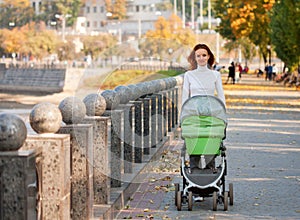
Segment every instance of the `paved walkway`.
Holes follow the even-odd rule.
[[[179,138],[175,139],[169,146],[165,146],[164,152],[159,161],[155,161],[152,171],[145,177],[143,182],[130,199],[124,208],[117,214],[117,219],[241,219],[300,219],[300,136],[300,105],[299,100],[300,92],[293,89],[285,88],[272,82],[265,81],[261,78],[251,77],[244,77],[241,86],[225,85],[225,92],[227,99],[229,122],[225,143],[227,147],[228,171],[226,186],[228,190],[228,183],[232,182],[234,186],[234,205],[229,207],[229,211],[223,212],[223,205],[218,205],[218,211],[212,211],[212,198],[207,198],[202,202],[193,203],[193,211],[187,211],[187,207],[183,206],[182,211],[178,211],[174,203],[174,183],[178,182],[182,184],[182,178],[179,173],[180,151],[183,141]],[[255,90],[252,86],[262,85]],[[242,86],[248,84],[248,89]]]

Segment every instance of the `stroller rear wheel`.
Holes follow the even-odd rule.
[[[181,199],[182,201],[182,196],[181,191],[178,191],[177,194],[177,199],[176,197],[177,201],[176,204],[177,202],[177,210],[180,211],[181,211],[182,206],[182,202]]]
[[[213,192],[213,211],[217,211],[217,207],[218,197],[217,192]]]
[[[177,206],[177,199],[178,193],[180,190],[180,188],[179,183],[176,183],[174,184],[175,188],[175,206]]]
[[[194,193],[190,192],[188,194],[188,211],[192,211],[193,201],[193,194]]]
[[[233,183],[229,183],[229,197],[230,203],[229,203],[232,207],[233,203],[233,197],[234,199],[233,192]]]

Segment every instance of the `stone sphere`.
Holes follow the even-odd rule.
[[[167,90],[172,88],[172,85],[171,78],[166,78],[162,80],[164,81],[166,86],[165,89]]]
[[[155,93],[160,91],[160,84],[159,80],[153,80],[152,83],[153,92]]]
[[[142,94],[141,91],[137,85],[133,84],[129,85],[128,86],[131,91],[131,100],[135,100],[141,97]]]
[[[67,124],[77,124],[81,122],[84,118],[86,115],[86,107],[83,101],[76,97],[72,96],[68,97],[67,97],[60,102],[59,106],[58,106],[62,114],[62,120]]]
[[[138,88],[139,88],[141,93],[140,96],[143,98],[147,96],[149,94],[151,94],[151,89],[149,84],[145,82],[140,83],[136,84]]]
[[[162,79],[159,80],[159,85],[160,91],[163,91],[167,89],[166,82]]]
[[[23,144],[26,139],[27,135],[27,129],[25,124],[23,120],[17,116],[12,114],[6,113],[1,113],[0,116],[0,151],[12,151],[17,150],[22,147]]]
[[[120,102],[121,104],[125,104],[129,102],[132,96],[131,89],[129,87],[121,85],[122,86],[118,86],[114,89],[118,94],[120,98]]]
[[[120,98],[117,92],[113,90],[104,90],[101,94],[104,98],[106,102],[106,109],[109,110],[113,110],[117,108],[117,107],[120,103]]]
[[[30,120],[30,124],[33,130],[39,134],[44,133],[55,133],[60,129],[62,120],[62,116],[61,112],[57,106],[51,103],[45,102],[38,104],[34,106],[30,113],[29,120]]]
[[[153,94],[156,90],[155,89],[155,82],[151,81],[149,81],[145,82],[145,83],[148,89],[148,93],[149,95]]]
[[[95,93],[94,93],[87,95],[83,100],[83,101],[86,107],[86,114],[89,116],[101,116],[104,112],[106,109],[106,102],[103,96],[99,94]]]

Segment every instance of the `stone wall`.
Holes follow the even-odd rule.
[[[65,85],[66,69],[47,69],[17,68],[9,68],[4,70],[6,71],[0,75],[0,91],[5,92],[12,92],[16,93],[20,92],[41,93],[55,93],[63,91],[64,85]]]

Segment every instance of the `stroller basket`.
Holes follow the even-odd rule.
[[[224,137],[224,131],[226,126],[223,120],[214,117],[208,116],[191,116],[186,118],[182,123],[182,136],[185,140],[186,148],[189,155],[209,155],[218,154],[219,156],[220,150],[220,146],[221,142]]]
[[[181,118],[182,137],[185,141],[186,148],[188,155],[220,155],[220,145],[225,136],[227,123],[226,118],[226,112],[225,108],[223,104],[220,100],[213,96],[194,96],[186,101],[183,105],[182,109]]]

